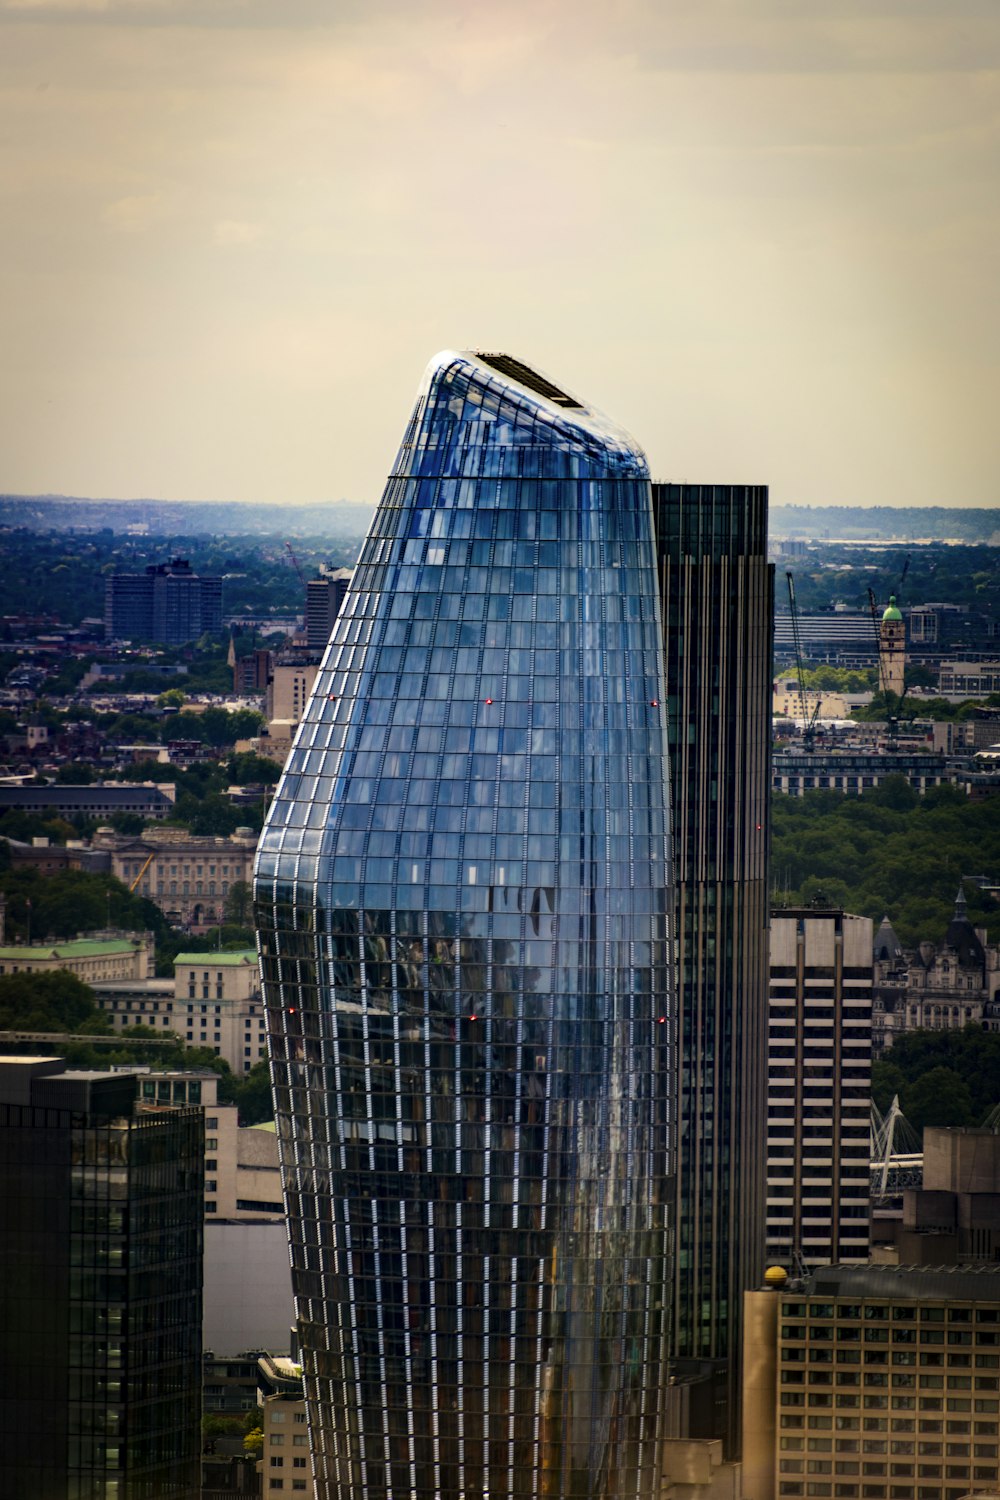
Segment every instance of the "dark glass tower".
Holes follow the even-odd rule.
[[[680,1359],[720,1361],[726,1365],[729,1394],[726,1433],[731,1453],[739,1446],[740,1326],[743,1290],[760,1284],[764,1241],[768,954],[768,840],[773,571],[766,558],[767,487],[654,484],[653,493],[666,660],[673,824],[680,1061],[677,1173],[677,1274],[673,1284],[673,1350]]]
[[[58,1058],[2,1057],[0,1066],[0,1342],[5,1395],[0,1404],[0,1491],[6,1496],[45,1500],[187,1500],[200,1493],[201,1353],[204,1121],[199,1108],[137,1106],[135,1075],[67,1071]]]
[[[622,430],[508,355],[444,354],[432,362],[341,612],[261,841],[255,886],[312,1448],[322,1500],[652,1497],[656,1492],[670,1289],[672,1003],[669,978],[669,833],[661,627],[649,486],[644,456]]]

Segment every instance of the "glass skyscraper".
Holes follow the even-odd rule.
[[[714,1426],[732,1454],[739,1450],[740,1332],[743,1290],[761,1283],[764,1247],[769,902],[768,857],[773,570],[767,559],[767,490],[765,486],[653,484],[653,494],[666,664],[674,846],[674,890],[680,1048],[677,1171],[677,1273],[673,1282],[672,1349],[677,1359],[714,1362],[726,1373],[727,1409]]]
[[[650,488],[644,456],[625,432],[509,355],[447,353],[432,361],[341,612],[267,822],[257,859],[256,896],[298,1316],[318,1493],[326,1500],[510,1497],[651,1497],[657,1492],[671,1282],[673,1007],[664,659]]]

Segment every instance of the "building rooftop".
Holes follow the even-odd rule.
[[[142,944],[141,936],[135,938],[93,939],[26,945],[7,946],[0,948],[0,960],[14,960],[28,957],[41,958],[45,957],[70,958],[98,957],[130,952]]]
[[[182,964],[188,964],[215,967],[224,966],[257,965],[257,954],[255,949],[242,949],[244,950],[185,953],[177,954],[174,960],[175,967]]]
[[[0,787],[0,801],[5,805],[22,807],[27,805],[45,807],[55,804],[102,807],[110,801],[126,801],[172,805],[175,788],[172,784],[128,783],[113,782],[83,785],[57,784],[41,786]]]
[[[1000,1265],[939,1267],[850,1265],[838,1265],[816,1269],[808,1284],[808,1295],[891,1300],[895,1298],[922,1301],[981,1301],[1000,1302]]]

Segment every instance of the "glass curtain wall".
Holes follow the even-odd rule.
[[[333,1497],[651,1497],[656,1489],[670,1286],[672,1003],[669,961],[669,829],[660,615],[647,464],[629,436],[510,356],[446,354],[432,361],[306,710],[257,854],[256,897],[307,1401],[319,1496]]]

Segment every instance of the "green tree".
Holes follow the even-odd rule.
[[[158,936],[167,930],[167,922],[161,911],[149,900],[132,894],[122,882],[107,873],[67,869],[45,876],[32,866],[12,868],[0,874],[0,887],[8,898],[8,935],[27,940],[29,925],[32,942],[51,939],[69,939],[84,931],[114,927],[133,932],[153,931]]]
[[[96,772],[91,764],[76,762],[71,762],[60,766],[57,770],[55,779],[58,784],[70,784],[85,785],[92,784],[96,778]]]
[[[280,778],[282,767],[272,759],[249,752],[230,756],[227,766],[227,772],[231,783],[238,785],[256,784],[273,785]]]
[[[79,1032],[85,1028],[97,1034],[110,1031],[110,1025],[97,1006],[93,990],[74,975],[63,970],[49,973],[26,972],[0,976],[0,1030]]]
[[[893,773],[883,779],[872,794],[872,800],[879,805],[898,811],[911,811],[919,805],[920,795],[910,784],[907,778],[900,773]]]
[[[891,1105],[894,1097],[904,1095],[907,1087],[907,1077],[900,1067],[887,1058],[873,1062],[871,1077],[871,1090],[873,1102],[883,1114],[887,1112]]]
[[[241,927],[246,927],[252,914],[252,889],[249,883],[245,881],[235,881],[231,885],[225,900],[224,911],[225,920]]]
[[[907,1089],[903,1103],[904,1113],[915,1130],[922,1130],[925,1125],[946,1126],[965,1126],[973,1123],[972,1099],[969,1088],[958,1072],[951,1068],[939,1066],[922,1075]]]
[[[274,1118],[273,1099],[271,1088],[269,1066],[265,1059],[256,1064],[242,1077],[232,1076],[220,1084],[219,1097],[223,1102],[237,1104],[239,1112],[240,1125],[248,1126],[266,1122]]]

